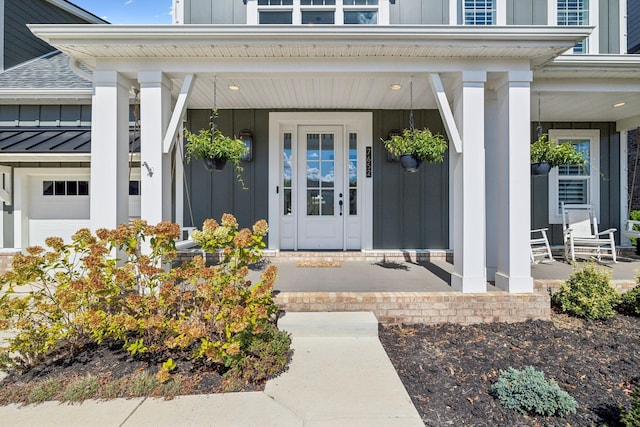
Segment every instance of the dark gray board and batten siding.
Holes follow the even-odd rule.
[[[11,67],[54,50],[54,48],[33,35],[26,25],[32,23],[87,24],[86,20],[65,11],[45,1],[39,0],[4,0],[4,8],[4,70]]]
[[[628,53],[636,54],[640,53],[640,0],[627,1],[627,43]]]
[[[599,229],[603,230],[611,227],[617,229],[616,240],[619,244],[622,229],[620,223],[620,138],[614,123],[604,122],[589,123],[543,122],[542,126],[545,133],[550,129],[600,129],[600,198]],[[563,245],[562,224],[549,224],[548,217],[549,200],[548,193],[549,184],[548,177],[531,177],[531,184],[532,202],[531,209],[531,229],[549,227],[550,233],[549,237],[551,245]],[[535,136],[535,124],[532,128],[532,141]]]
[[[448,224],[449,206],[448,175],[448,158],[442,165],[422,165],[418,173],[412,174],[403,171],[398,162],[389,162],[380,138],[386,138],[390,131],[408,126],[408,111],[384,111],[373,112],[373,158],[374,210],[373,214],[374,228],[373,242],[374,248],[384,249],[393,248],[448,248]],[[243,162],[244,171],[242,175],[248,188],[244,190],[236,181],[233,169],[228,166],[221,172],[207,172],[199,159],[185,165],[186,191],[184,210],[185,224],[201,227],[203,220],[209,218],[219,219],[226,212],[234,213],[242,227],[250,227],[256,220],[268,218],[269,191],[276,191],[268,187],[269,164],[268,159],[268,122],[269,110],[221,110],[216,124],[225,134],[236,135],[243,129],[252,130],[254,149],[252,162]],[[439,113],[434,110],[414,112],[416,127],[428,127],[437,132],[444,132]],[[210,110],[189,110],[188,115],[188,127],[192,132],[208,126]]]

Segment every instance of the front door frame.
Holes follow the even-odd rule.
[[[283,135],[289,132],[292,136],[292,141],[296,141],[299,126],[341,126],[344,132],[343,141],[348,144],[350,133],[357,133],[358,191],[358,216],[345,218],[345,234],[343,250],[361,250],[372,249],[373,237],[373,137],[373,114],[369,112],[271,112],[269,116],[269,243],[268,248],[272,250],[287,249],[297,250],[297,224],[288,224],[287,221],[296,221],[296,215],[288,217],[281,212],[284,204],[281,177],[283,165]]]

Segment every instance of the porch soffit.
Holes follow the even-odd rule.
[[[31,24],[30,29],[34,34],[58,49],[95,69],[98,58],[129,58],[133,61],[155,58],[173,59],[196,58],[226,59],[235,58],[361,58],[365,57],[438,58],[528,58],[535,66],[550,60],[590,34],[592,28],[580,26],[560,27],[535,26],[481,27],[447,26],[345,26],[326,28],[303,26],[201,25],[160,25],[156,26],[108,25],[65,25]]]

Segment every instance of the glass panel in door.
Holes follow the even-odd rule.
[[[344,164],[342,142],[341,128],[325,126],[321,127],[306,127],[301,127],[299,144],[301,155],[299,180],[301,193],[304,200],[304,206],[300,206],[299,213],[298,241],[300,249],[341,249],[343,245],[343,214],[344,204],[343,173],[342,169]]]

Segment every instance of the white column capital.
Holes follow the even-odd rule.
[[[170,79],[161,71],[140,71],[138,74],[138,81],[141,88],[147,88],[158,87],[163,86],[167,88],[171,88],[172,84]]]
[[[529,87],[533,79],[533,72],[530,70],[511,70],[504,72],[500,78],[495,85],[495,89],[498,90],[502,88],[503,86],[508,84],[511,87]]]
[[[94,86],[107,87],[113,87],[120,86],[128,90],[132,86],[132,82],[117,71],[113,70],[97,70],[93,72],[93,80]]]
[[[462,83],[466,86],[477,84],[482,84],[486,83],[487,79],[487,72],[483,70],[463,70],[462,73]]]

